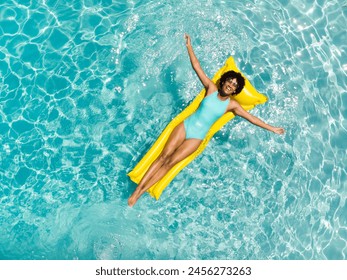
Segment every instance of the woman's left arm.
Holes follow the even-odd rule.
[[[279,127],[275,127],[268,124],[264,122],[258,118],[252,115],[242,108],[242,106],[235,101],[234,105],[231,111],[236,115],[242,117],[247,120],[253,124],[277,134],[284,134],[285,130],[283,128]]]

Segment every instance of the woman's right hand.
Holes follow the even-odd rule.
[[[185,32],[184,37],[186,41],[186,46],[188,46],[186,47],[191,46],[191,41],[190,36],[186,33]]]
[[[277,134],[284,134],[285,132],[285,130],[283,128],[279,127],[274,127],[274,129],[272,131]]]

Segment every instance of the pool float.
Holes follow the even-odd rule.
[[[155,159],[159,156],[165,145],[165,144],[174,128],[194,112],[199,106],[205,95],[205,89],[203,89],[187,107],[170,122],[150,149],[138,163],[132,171],[128,175],[132,181],[138,184]],[[230,120],[236,116],[232,113],[228,112],[218,119],[212,126],[204,139],[196,151],[173,167],[166,175],[148,190],[149,194],[158,200],[163,191],[166,187],[180,171],[194,159],[203,151],[213,135],[223,127]],[[256,105],[265,103],[267,101],[267,97],[260,93],[259,94],[244,75],[245,81],[245,85],[243,90],[237,95],[233,97],[245,110],[249,110],[255,107]],[[236,72],[240,72],[235,63],[233,57],[229,57],[224,65],[214,76],[212,80],[214,83],[218,85],[221,75],[226,72],[232,70]]]

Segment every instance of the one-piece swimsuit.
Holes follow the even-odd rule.
[[[198,109],[190,116],[184,121],[184,125],[186,134],[186,139],[204,139],[207,133],[212,125],[216,121],[225,113],[230,100],[229,98],[223,101],[218,98],[218,91],[215,92],[204,98],[201,103]]]

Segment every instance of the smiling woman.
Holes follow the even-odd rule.
[[[203,89],[185,109],[170,122],[146,154],[128,175],[134,183],[139,183],[146,172],[153,162],[161,153],[170,135],[177,125],[186,120],[197,111],[206,94],[206,89]],[[159,181],[148,190],[149,194],[158,200],[166,187],[182,169],[195,159],[207,146],[207,145],[215,133],[222,129],[222,127],[236,116],[231,112],[227,112],[220,117],[210,128],[197,150],[189,156],[177,164]],[[257,105],[265,103],[267,101],[267,97],[257,91],[249,81],[244,77],[245,84],[243,90],[238,94],[231,97],[237,101],[245,110],[251,110]],[[235,63],[233,57],[229,57],[226,61],[224,66],[219,69],[212,79],[213,83],[220,86],[221,82],[221,77],[227,77],[230,75],[225,73],[239,73],[239,70]]]
[[[133,193],[128,200],[128,205],[132,207],[142,195],[145,192],[160,180],[178,163],[190,156],[198,149],[210,128],[221,116],[228,112],[232,112],[235,115],[241,116],[253,124],[278,134],[284,134],[284,128],[274,127],[265,123],[256,117],[250,114],[235,100],[230,98],[241,92],[245,84],[245,81],[241,74],[231,71],[225,73],[221,76],[219,89],[211,79],[207,77],[194,53],[189,35],[185,34],[186,44],[192,66],[204,87],[206,92],[205,96],[197,110],[186,120],[177,125],[170,134],[162,151],[146,172]]]

